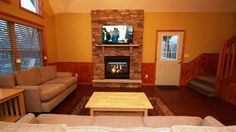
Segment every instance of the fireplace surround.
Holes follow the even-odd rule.
[[[92,83],[93,87],[141,87],[142,81],[141,82],[142,66],[143,33],[144,23],[144,10],[135,10],[91,10],[92,34],[92,50],[93,72],[93,79]],[[106,47],[102,47],[102,27],[105,25],[132,25],[134,31],[133,34],[133,45],[137,46],[130,48],[128,44],[123,46],[118,44],[114,45],[107,45]],[[106,56],[129,56],[129,76],[121,77],[106,77],[110,75],[105,74],[106,69],[106,65],[105,60]],[[120,72],[120,69],[124,68],[124,61],[117,65],[115,65],[115,61],[110,63],[114,68],[114,72],[116,71]],[[121,67],[119,65],[121,64]]]
[[[105,79],[129,79],[130,63],[130,57],[128,56],[105,56],[104,59],[105,65],[104,63],[105,67]]]

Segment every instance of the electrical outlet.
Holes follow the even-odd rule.
[[[77,78],[78,74],[78,73],[76,73],[75,75]]]
[[[148,78],[148,74],[147,75],[146,73],[145,78]]]

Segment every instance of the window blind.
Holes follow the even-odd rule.
[[[3,20],[0,20],[0,75],[4,74],[8,74],[12,72],[13,72],[13,65],[12,61],[13,63],[12,52],[11,41],[9,33],[10,30],[8,25],[7,21]]]
[[[21,63],[20,68],[23,70],[27,69],[31,67],[40,67],[42,63],[42,54],[41,45],[39,40],[40,32],[39,30],[34,28],[18,24],[15,24],[14,27],[15,27],[16,43],[16,47],[18,51],[19,57],[18,59]]]
[[[3,20],[0,19],[0,75],[7,74],[11,73],[16,70],[24,70],[33,67],[39,67],[43,65],[43,59],[42,61],[43,56],[42,47],[42,34],[41,30],[23,25]]]

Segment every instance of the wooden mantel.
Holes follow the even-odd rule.
[[[97,44],[94,46],[98,47],[102,47],[102,52],[104,55],[104,47],[129,47],[130,49],[130,53],[132,53],[133,46],[134,47],[138,47],[141,45],[135,44]]]

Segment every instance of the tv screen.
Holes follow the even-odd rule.
[[[105,44],[128,44],[132,43],[133,39],[133,27],[129,25],[104,25],[102,28],[102,43]]]

